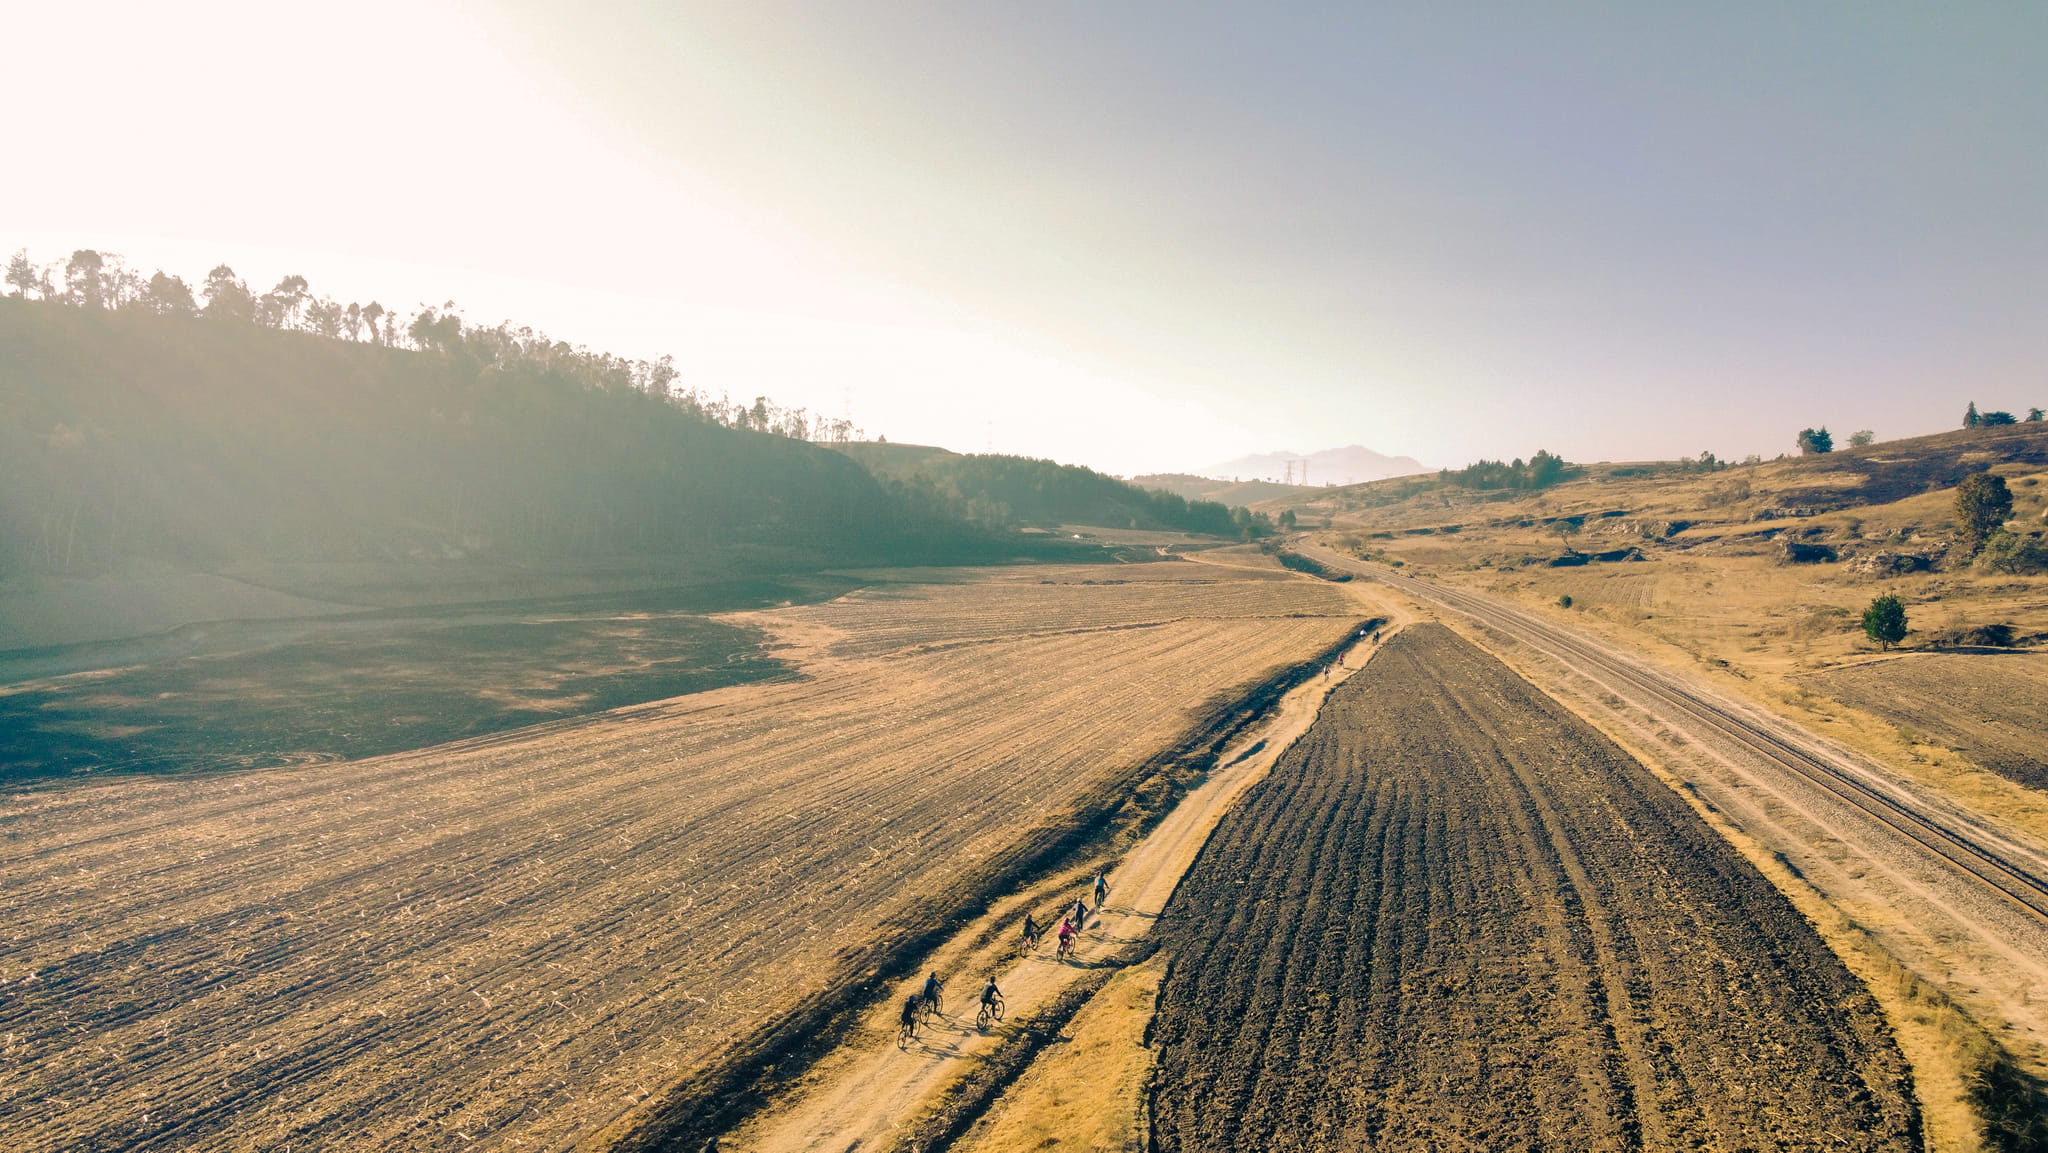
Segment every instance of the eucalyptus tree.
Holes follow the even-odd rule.
[[[202,314],[212,319],[251,321],[255,320],[255,301],[246,285],[227,264],[220,264],[210,271],[202,290],[206,302]]]

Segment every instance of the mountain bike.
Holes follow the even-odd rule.
[[[1005,1006],[1003,1000],[999,997],[992,1002],[986,1001],[982,1002],[977,1015],[976,1025],[977,1029],[985,1030],[992,1021],[998,1022],[1002,1020]]]

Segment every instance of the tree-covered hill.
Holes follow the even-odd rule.
[[[666,364],[627,363],[506,329],[475,329],[427,309],[413,321],[409,349],[388,324],[368,340],[264,323],[264,316],[142,296],[130,301],[53,293],[51,299],[0,298],[0,575],[93,576],[145,560],[204,570],[244,561],[299,562],[476,558],[522,563],[628,556],[678,561],[717,551],[835,562],[988,559],[1019,549],[922,501],[903,499],[845,456],[804,441],[788,414],[759,401],[751,408],[715,406],[670,389]]]
[[[1024,525],[1051,527],[1064,524],[1177,531],[1243,539],[1269,535],[1273,528],[1269,517],[1212,501],[1190,500],[1173,493],[1147,489],[1086,468],[1043,460],[996,454],[958,454],[932,447],[857,442],[834,446],[861,463],[904,498],[993,529]]]
[[[1230,505],[1241,504],[1248,506],[1270,501],[1301,500],[1322,494],[1326,488],[1286,484],[1263,480],[1234,481],[1187,474],[1153,474],[1132,477],[1130,482],[1142,487],[1176,494],[1191,501],[1204,500]]]

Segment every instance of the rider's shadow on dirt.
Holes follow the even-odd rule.
[[[951,1059],[962,1056],[961,1041],[965,1036],[975,1035],[971,1027],[963,1027],[948,1021],[944,1026],[927,1024],[910,1044],[902,1047],[905,1052]]]

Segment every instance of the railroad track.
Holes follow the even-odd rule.
[[[1316,560],[1382,581],[1484,623],[1500,627],[1610,683],[1609,688],[1626,688],[1668,722],[1679,719],[1696,729],[1707,731],[1788,773],[1920,847],[1986,887],[2044,927],[2048,927],[2048,881],[2041,872],[1984,843],[1987,837],[1951,822],[1829,760],[1767,724],[1743,718],[1721,704],[1667,676],[1618,657],[1593,644],[1480,595],[1415,580],[1317,548]]]

